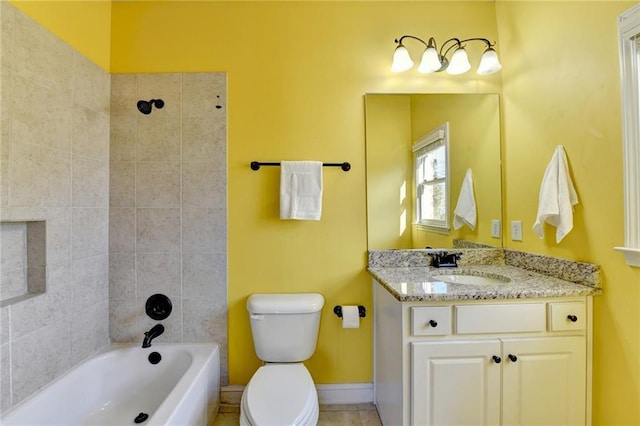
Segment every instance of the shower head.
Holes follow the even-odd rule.
[[[153,105],[154,106],[159,109],[163,108],[164,104],[164,101],[160,99],[152,99],[149,101],[139,100],[137,103],[137,107],[140,112],[146,115],[150,114],[152,110]]]

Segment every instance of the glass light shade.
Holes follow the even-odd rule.
[[[424,52],[419,66],[418,71],[422,73],[429,73],[434,72],[440,69],[442,65],[438,54],[435,48],[429,46]]]
[[[395,48],[391,70],[393,72],[402,72],[407,70],[411,68],[414,64],[411,58],[407,49],[400,43],[396,49]]]
[[[462,74],[470,70],[471,66],[468,59],[468,56],[464,48],[458,47],[453,54],[450,61],[449,65],[447,69],[447,73],[454,75]]]
[[[494,49],[488,48],[483,54],[478,68],[476,73],[480,75],[485,75],[494,73],[498,71],[502,68],[501,64],[499,61],[497,54]]]

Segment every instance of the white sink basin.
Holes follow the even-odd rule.
[[[431,278],[438,281],[442,281],[455,284],[476,285],[489,285],[504,284],[510,282],[510,278],[494,275],[487,276],[466,274],[444,274],[440,275],[435,275]]]

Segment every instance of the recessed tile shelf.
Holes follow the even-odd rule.
[[[44,293],[46,289],[46,224],[44,220],[31,220],[27,221],[0,221],[0,307],[11,305],[30,297]]]

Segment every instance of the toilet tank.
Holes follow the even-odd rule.
[[[323,296],[316,293],[292,293],[290,294],[252,294],[247,301],[247,309],[250,315],[250,322],[255,351],[258,357],[265,362],[301,362],[311,357],[316,348],[321,312],[324,302]]]

